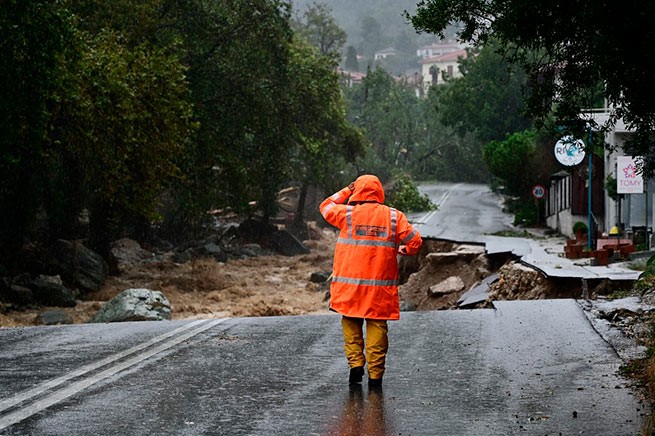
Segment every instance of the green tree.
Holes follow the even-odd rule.
[[[482,153],[483,144],[491,140],[502,141],[509,134],[527,129],[531,126],[530,120],[524,116],[524,109],[522,91],[525,84],[524,75],[520,71],[516,72],[494,51],[493,46],[488,46],[475,51],[467,58],[460,61],[463,77],[448,79],[445,84],[434,86],[429,90],[423,111],[426,134],[417,147],[418,158],[414,160],[416,166],[415,173],[426,179],[431,173],[441,180],[479,182],[488,181],[489,172],[484,164]]]
[[[0,15],[0,56],[3,60],[0,64],[0,211],[0,261],[11,261],[28,233],[46,193],[47,181],[43,176],[46,172],[49,149],[48,126],[52,108],[62,90],[61,71],[65,66],[66,52],[74,48],[74,28],[71,14],[63,8],[61,2],[34,0],[5,0]]]
[[[355,47],[351,45],[349,45],[346,50],[346,54],[344,66],[347,71],[355,72],[359,71],[359,62],[357,58],[357,53]]]
[[[441,119],[443,123],[456,129],[461,136],[470,131],[483,143],[494,140],[503,140],[508,134],[529,129],[532,125],[531,121],[526,115],[523,94],[527,81],[525,74],[520,70],[510,65],[496,52],[495,45],[490,43],[478,50],[473,50],[467,58],[461,60],[460,66],[463,76],[455,79],[449,79],[449,86],[442,87],[440,99]]]
[[[416,212],[434,210],[438,208],[429,198],[426,194],[421,194],[415,182],[406,174],[399,174],[395,178],[392,188],[387,190],[386,195],[385,203],[390,206],[406,212]]]
[[[422,134],[410,159],[412,172],[418,179],[463,182],[488,182],[489,174],[482,156],[482,142],[470,132],[456,132],[454,128],[441,123],[442,112],[450,109],[440,101],[442,93],[447,93],[451,83],[447,83],[430,89],[426,98],[421,100],[421,118]]]
[[[162,11],[163,23],[155,39],[164,41],[177,38],[182,41],[183,62],[187,65],[192,100],[199,126],[191,146],[184,154],[179,163],[184,178],[170,194],[167,211],[167,230],[181,236],[203,227],[207,218],[207,210],[230,207],[240,212],[250,211],[249,202],[256,202],[265,219],[275,212],[277,191],[287,179],[288,151],[292,143],[290,103],[289,48],[292,36],[289,5],[281,1],[258,0],[247,2],[236,0],[207,2],[195,1],[173,3]]]
[[[308,7],[301,18],[296,20],[296,31],[312,45],[318,48],[322,55],[332,57],[335,61],[340,61],[341,57],[341,52],[347,38],[345,31],[339,27],[331,14],[331,10],[326,4],[320,3],[314,3]]]
[[[536,155],[535,138],[537,137],[533,131],[525,131],[511,134],[504,141],[491,141],[484,146],[484,158],[492,174],[501,180],[505,187],[508,195],[526,198],[530,195],[530,188],[535,180],[536,174],[528,169],[533,168],[533,161]]]
[[[580,137],[589,121],[583,114],[584,109],[592,107],[598,99],[598,84],[603,82],[602,95],[613,109],[609,124],[620,118],[636,130],[625,147],[628,153],[645,157],[644,173],[652,174],[655,169],[655,150],[651,140],[655,131],[655,110],[650,102],[655,86],[650,76],[650,59],[642,54],[648,52],[655,41],[655,31],[651,30],[651,18],[655,12],[655,3],[612,3],[573,1],[542,1],[538,2],[461,0],[428,0],[420,4],[415,14],[407,14],[416,30],[434,33],[443,37],[448,24],[461,23],[459,39],[477,44],[484,44],[492,38],[499,40],[501,53],[512,63],[522,66],[530,79],[531,91],[528,102],[532,114],[543,120],[554,110],[556,120]]]
[[[420,129],[419,123],[420,113],[420,101],[416,96],[413,89],[405,83],[396,81],[384,70],[377,68],[367,74],[361,85],[351,89],[346,89],[347,97],[349,101],[349,119],[353,121],[355,125],[363,129],[372,146],[368,155],[359,165],[366,171],[375,171],[384,178],[390,178],[392,167],[405,167],[409,158],[412,154]]]
[[[302,39],[296,38],[291,48],[290,73],[294,79],[290,92],[294,145],[289,163],[291,178],[301,186],[294,225],[296,232],[306,228],[303,224],[306,195],[310,186],[330,191],[335,186],[341,186],[346,182],[340,173],[362,153],[366,146],[363,136],[359,130],[346,120],[345,104],[332,58],[323,54],[315,47],[311,46]]]
[[[409,172],[415,177],[422,179],[481,182],[488,180],[488,172],[483,164],[481,144],[472,134],[458,135],[453,128],[445,125],[440,120],[443,106],[440,102],[441,93],[451,84],[431,89],[426,99],[417,97],[415,88],[406,82],[394,80],[387,72],[381,69],[377,69],[368,73],[362,84],[344,90],[348,103],[348,117],[365,132],[367,139],[373,143],[366,156],[357,162],[359,170],[373,171],[385,180],[391,180],[397,171]]]
[[[111,30],[121,35],[123,45],[129,46],[142,44],[147,41],[159,46],[164,46],[168,44],[161,41],[154,42],[157,29],[163,26],[166,15],[176,9],[174,2],[167,0],[141,0],[137,2],[129,0],[65,0],[66,5],[79,19],[75,22],[78,29],[94,35]]]
[[[172,179],[180,176],[176,161],[184,150],[193,127],[191,105],[188,100],[188,85],[186,79],[186,70],[177,57],[147,44],[131,47],[121,44],[121,36],[109,30],[95,36],[87,35],[88,40],[77,64],[71,83],[76,91],[62,97],[52,121],[56,142],[62,144],[61,159],[67,173],[73,172],[84,187],[82,194],[90,211],[91,244],[102,253],[107,255],[110,242],[120,236],[123,229],[128,228],[146,231],[149,223],[157,220],[160,197]],[[69,196],[76,198],[81,194],[74,190]]]

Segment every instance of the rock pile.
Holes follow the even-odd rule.
[[[406,310],[434,310],[455,308],[461,295],[491,273],[483,246],[463,244],[456,244],[449,242],[426,239],[419,255],[417,263],[407,264],[402,262],[400,268],[406,275],[412,267],[416,271],[409,274],[407,282],[400,286],[399,291],[401,302],[401,309]],[[417,262],[411,258],[406,262]]]
[[[519,299],[524,300],[549,298],[553,294],[552,284],[541,272],[517,262],[509,262],[501,267],[498,272],[498,280],[490,285],[488,299],[489,301],[504,300],[515,300]]]

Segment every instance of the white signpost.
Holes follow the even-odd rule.
[[[580,139],[575,139],[571,134],[563,137],[555,143],[554,152],[556,159],[563,165],[571,167],[579,164],[585,159],[585,143]],[[592,229],[592,214],[591,210],[592,194],[592,156],[590,152],[589,159],[587,192],[588,194],[588,228]],[[588,248],[592,249],[592,237],[588,237]],[[589,143],[591,143],[591,131],[589,131]]]
[[[640,194],[644,192],[644,184],[642,176],[637,170],[639,162],[642,159],[640,157],[624,156],[619,156],[617,159],[617,190],[618,194]]]
[[[573,136],[565,136],[555,143],[554,153],[557,161],[566,166],[574,166],[580,164],[583,160],[585,156],[585,145],[583,141],[579,139],[576,140]]]

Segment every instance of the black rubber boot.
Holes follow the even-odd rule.
[[[382,386],[382,378],[377,379],[369,378],[368,380],[368,384],[369,388],[381,388]]]
[[[361,365],[360,367],[354,367],[350,369],[349,382],[350,384],[354,384],[361,383],[364,373],[364,369]]]

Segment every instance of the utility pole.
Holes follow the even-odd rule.
[[[587,239],[588,249],[591,250],[592,248],[592,240],[595,235],[593,230],[592,223],[592,159],[593,155],[592,148],[592,134],[591,125],[587,124],[588,134],[588,141],[587,145],[588,151],[588,235]]]

